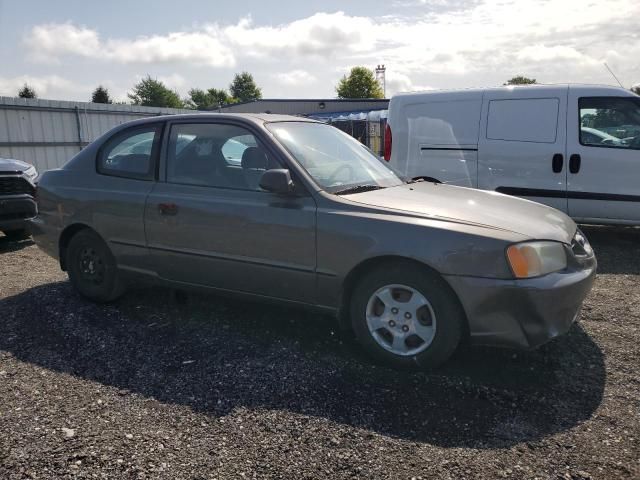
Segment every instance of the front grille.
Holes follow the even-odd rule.
[[[14,195],[23,194],[34,195],[34,187],[25,179],[21,177],[0,177],[0,195]]]

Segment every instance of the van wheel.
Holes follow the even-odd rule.
[[[70,280],[75,289],[84,297],[98,303],[110,302],[121,296],[124,291],[124,286],[121,280],[114,257],[106,244],[99,235],[89,230],[82,230],[73,236],[70,241],[67,250],[66,264]]]
[[[399,263],[367,273],[356,286],[351,300],[351,318],[354,331],[359,342],[371,355],[389,365],[405,369],[415,368],[432,369],[443,363],[453,354],[461,339],[465,317],[452,289],[435,273],[408,263]]]

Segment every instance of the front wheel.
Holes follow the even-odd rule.
[[[356,286],[352,297],[351,308],[352,326],[359,341],[370,354],[388,364],[402,368],[416,368],[431,369],[446,361],[454,352],[460,341],[465,320],[464,313],[450,287],[434,272],[414,265],[401,263],[388,265],[366,274]]]
[[[89,230],[82,230],[72,237],[67,248],[66,264],[70,280],[75,289],[83,296],[93,301],[101,303],[112,301],[121,296],[124,290],[114,257],[106,244],[99,235]]]

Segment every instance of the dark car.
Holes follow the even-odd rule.
[[[34,166],[20,160],[0,158],[0,230],[11,239],[20,239],[28,237],[28,220],[34,217],[36,213],[36,203],[34,198],[35,184],[38,174]]]
[[[142,277],[180,287],[201,287],[314,308],[336,314],[344,325],[351,327],[368,352],[398,366],[434,366],[450,357],[464,335],[479,344],[532,348],[566,331],[575,320],[595,277],[596,259],[586,239],[567,215],[539,204],[494,193],[417,181],[404,181],[360,143],[331,126],[301,118],[271,115],[193,114],[140,120],[119,126],[95,141],[60,169],[43,173],[38,186],[39,215],[32,221],[35,242],[57,259],[80,294],[99,303],[116,299],[134,279]]]

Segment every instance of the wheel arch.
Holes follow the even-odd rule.
[[[67,248],[72,237],[76,235],[80,231],[88,230],[93,232],[97,234],[95,230],[88,225],[83,223],[74,223],[64,228],[62,232],[59,239],[58,246],[58,251],[60,266],[63,271],[66,271],[67,268],[66,263],[66,254]]]
[[[446,279],[434,268],[427,264],[413,258],[393,255],[386,255],[370,258],[364,260],[354,267],[346,276],[343,285],[339,307],[338,319],[341,330],[351,330],[351,323],[349,317],[349,307],[354,289],[358,279],[375,269],[382,268],[388,264],[395,264],[402,263],[426,270],[439,277],[449,290],[464,315],[464,334],[468,335],[469,329],[468,321],[465,309],[457,294]]]

